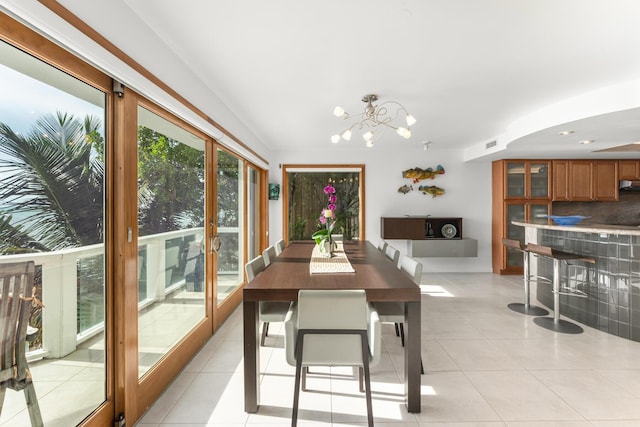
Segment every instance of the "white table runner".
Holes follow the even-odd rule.
[[[319,250],[317,244],[313,249],[310,262],[310,274],[323,273],[342,273],[355,272],[344,251],[342,242],[337,242],[337,249],[333,251],[333,256],[329,257],[325,257]]]

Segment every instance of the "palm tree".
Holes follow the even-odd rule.
[[[36,121],[32,131],[26,136],[16,133],[6,124],[0,122],[0,236],[7,239],[5,246],[16,248],[25,248],[25,239],[34,248],[47,251],[68,247],[76,247],[103,242],[103,187],[104,169],[102,155],[104,142],[98,131],[101,125],[100,119],[89,115],[82,121],[75,119],[73,115],[58,112],[54,115],[47,115]],[[9,224],[10,218],[19,218]]]

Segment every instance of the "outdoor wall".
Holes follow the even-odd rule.
[[[270,175],[269,182],[282,184],[282,171],[279,164],[365,164],[366,184],[366,239],[377,245],[380,240],[380,216],[425,215],[455,217],[463,217],[463,236],[478,239],[478,257],[468,258],[419,258],[426,272],[491,272],[491,162],[463,162],[463,150],[438,149],[433,143],[426,152],[421,145],[416,143],[414,148],[407,149],[406,142],[402,149],[396,150],[382,148],[347,150],[337,147],[333,150],[329,143],[322,151],[300,151],[272,152],[270,158]],[[439,163],[445,168],[445,174],[413,185],[414,190],[406,194],[398,193],[398,188],[405,184],[411,184],[410,180],[402,178],[402,171],[415,167],[425,168],[429,167],[436,168]],[[269,201],[270,221],[270,242],[275,242],[282,237],[282,198],[277,201]],[[418,185],[436,185],[445,189],[445,194],[435,198],[417,191]],[[407,245],[405,240],[388,241],[400,250],[402,254],[407,254]]]

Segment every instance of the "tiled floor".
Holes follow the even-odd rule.
[[[383,360],[372,372],[373,409],[376,425],[440,427],[502,426],[517,427],[623,427],[640,426],[640,344],[606,334],[588,327],[579,335],[557,334],[536,326],[532,318],[511,311],[505,305],[522,300],[519,278],[487,274],[427,274],[423,276],[422,354],[426,371],[422,378],[422,411],[418,414],[407,413],[403,403],[402,364],[402,349],[391,325],[383,325]],[[294,369],[285,363],[282,332],[276,323],[271,326],[272,334],[261,351],[261,407],[256,415],[243,412],[242,333],[241,311],[237,310],[218,333],[213,337],[138,423],[138,427],[201,426],[286,426],[290,424]],[[311,391],[301,393],[299,425],[366,425],[365,402],[351,370],[316,369],[308,384]]]

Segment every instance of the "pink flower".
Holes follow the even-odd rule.
[[[324,215],[324,212],[323,214],[319,219],[320,223],[324,225],[325,223],[326,225],[327,220]]]
[[[336,198],[335,194],[331,194],[329,198],[329,202],[332,204],[335,204],[337,200],[337,196]]]
[[[327,209],[333,212],[334,210],[335,212],[336,206],[336,205],[332,203],[328,205]]]
[[[325,194],[334,194],[336,191],[334,187],[330,184],[328,184],[323,190]]]

